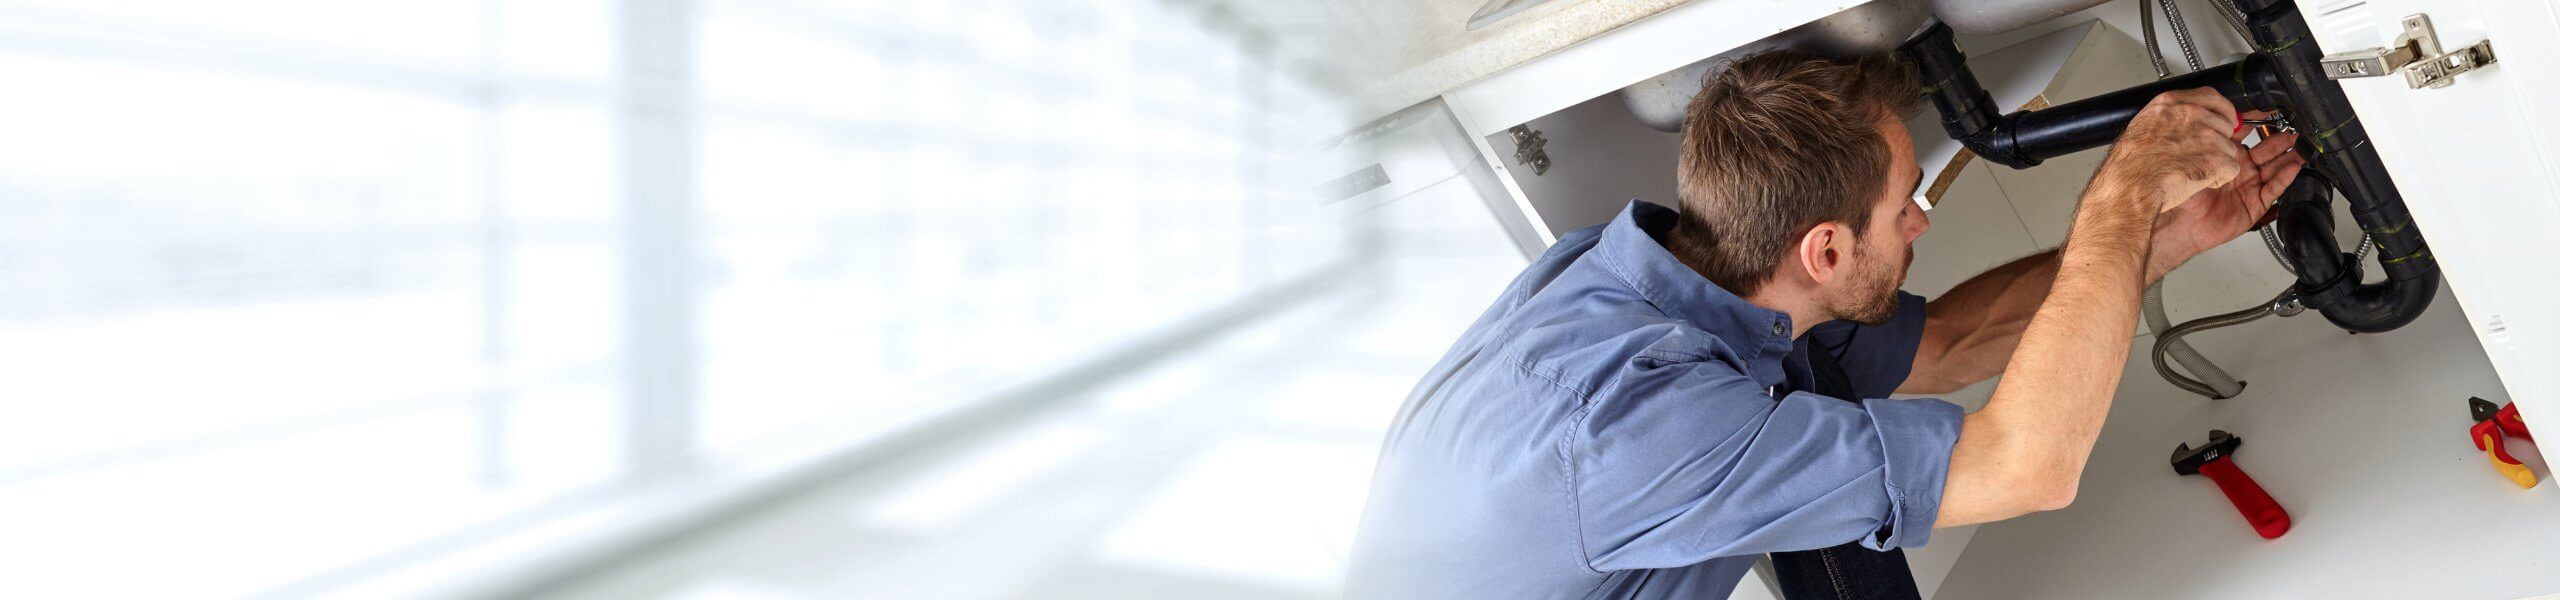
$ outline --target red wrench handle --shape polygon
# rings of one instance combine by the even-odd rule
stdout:
[[[2277,538],[2289,530],[2290,520],[2288,513],[2228,457],[2201,464],[2200,472],[2212,479],[2248,522],[2262,538],[2271,539]]]

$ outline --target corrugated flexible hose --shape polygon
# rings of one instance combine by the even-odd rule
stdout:
[[[2245,386],[2182,340],[2163,333],[2172,329],[2162,302],[2162,286],[2156,282],[2144,294],[2142,311],[2149,330],[2155,334],[2154,365],[2163,377],[2182,388],[2216,400],[2236,396]],[[2192,380],[2174,372],[2162,358],[2172,358],[2196,376]],[[2204,322],[2199,320],[2188,324]]]
[[[2290,302],[2292,290],[2287,290],[2267,302],[2247,309],[2197,319],[2157,332],[2152,353],[2152,363],[2167,381],[2183,389],[2215,399],[2223,399],[2237,393],[2246,383],[2238,383],[2227,393],[2206,382],[2184,376],[2171,369],[2168,362],[2175,348],[2185,348],[2184,337],[2201,331],[2246,323],[2271,315],[2288,316],[2299,312],[2299,306]],[[2228,375],[2217,370],[2211,371],[2228,381]],[[2203,364],[2210,368],[2210,362],[2196,362],[2188,365]]]
[[[2172,329],[2163,301],[2163,280],[2146,287],[2142,303],[2142,314],[2149,331],[2154,334],[2153,363],[2163,378],[2184,389],[2216,400],[2236,396],[2245,386],[2182,340],[2163,334]],[[2168,72],[2153,26],[2151,0],[2139,0],[2139,7],[2146,54],[2158,76],[2166,79]],[[2169,19],[2191,71],[2201,69],[2183,19],[2178,13],[2173,0],[2157,0]],[[2196,375],[2192,379],[2179,374],[2168,366],[2167,359],[2172,359]],[[2268,239],[2271,250],[2276,247],[2272,236]],[[2277,253],[2279,262],[2283,262],[2282,255]],[[2284,265],[2290,273],[2290,265]]]

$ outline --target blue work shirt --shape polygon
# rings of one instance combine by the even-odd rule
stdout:
[[[1610,223],[1567,234],[1522,273],[1408,396],[1390,428],[1349,565],[1346,595],[1355,598],[1726,598],[1760,553],[1826,548],[1856,540],[1873,549],[1922,546],[1932,530],[1962,412],[1946,401],[1875,399],[1853,402],[1812,394],[1804,342],[1792,338],[1787,314],[1747,303],[1678,262],[1658,241],[1677,216],[1668,208],[1636,200]],[[1825,342],[1860,394],[1888,394],[1908,375],[1924,319],[1922,299],[1901,293],[1895,317],[1880,327],[1832,321],[1807,333]]]

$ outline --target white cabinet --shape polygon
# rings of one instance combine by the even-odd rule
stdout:
[[[2389,334],[2351,335],[2310,314],[2202,333],[2189,341],[2250,385],[2235,399],[2210,401],[2170,387],[2150,368],[2148,336],[2141,337],[2073,507],[1940,536],[1913,559],[1924,589],[1946,598],[2070,597],[2519,597],[2560,591],[2560,507],[2549,483],[2522,490],[2498,476],[2468,441],[2467,397],[2517,402],[2528,418],[2560,411],[2560,325],[2560,273],[2548,265],[2560,252],[2560,119],[2547,98],[2560,97],[2560,20],[2552,3],[2499,0],[2300,0],[2320,41],[2331,53],[2388,44],[2402,16],[2425,11],[2448,46],[2492,38],[2500,63],[2463,76],[2450,88],[2411,90],[2399,76],[2351,81],[2347,91],[2445,269],[2446,289],[2417,322]],[[1480,189],[1528,248],[1575,228],[1602,222],[1632,197],[1670,205],[1677,137],[1638,126],[1609,93],[1630,83],[1846,7],[1730,0],[1701,0],[1453,91],[1442,99],[1457,133],[1478,152]],[[1933,294],[1986,267],[2061,242],[2072,204],[2105,150],[2092,150],[2020,172],[1978,161],[1948,172],[1943,156],[1924,148],[1922,166],[1947,183],[1910,280],[1912,291]],[[2079,21],[1966,49],[2004,109],[2015,109],[2029,88],[2057,103],[2145,81],[2152,75],[2127,21],[2133,5],[2120,0],[2071,18]],[[2202,256],[2167,280],[2172,318],[2183,320],[2260,303],[2291,281],[2252,234]],[[2209,480],[2173,474],[2168,455],[2180,442],[2199,443],[2212,428],[2232,431],[2247,440],[2235,459],[2290,511],[2295,526],[2279,540],[2259,540]],[[1538,176],[1513,161],[1506,128],[1525,123],[1548,139],[1549,172]],[[2185,10],[2195,28],[2223,27],[2201,1]],[[2552,473],[2529,442],[2513,450],[2547,481]],[[1943,141],[1932,114],[1911,121],[1916,138]],[[1955,395],[1975,407],[1996,380]]]

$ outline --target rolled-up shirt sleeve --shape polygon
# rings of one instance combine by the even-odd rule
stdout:
[[[1935,521],[1952,447],[1961,427],[1962,410],[1941,400],[1868,400],[1856,404],[1800,391],[1776,399],[1728,364],[1712,361],[1674,361],[1655,357],[1640,359],[1612,385],[1591,396],[1560,450],[1573,472],[1572,491],[1585,552],[1594,570],[1677,567],[1718,557],[1830,547],[1855,540],[1879,550],[1924,545]]]

